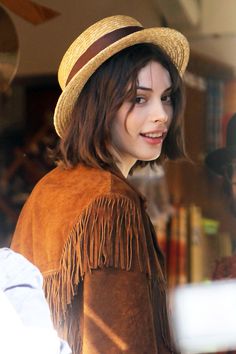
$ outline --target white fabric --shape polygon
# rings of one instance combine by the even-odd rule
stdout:
[[[48,306],[42,288],[43,279],[40,271],[22,256],[6,248],[0,249],[0,353],[9,354],[70,354],[71,352],[67,344],[59,339],[56,332],[53,327]]]

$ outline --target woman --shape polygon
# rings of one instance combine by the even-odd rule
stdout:
[[[59,81],[63,91],[57,103],[54,118],[55,129],[61,138],[57,158],[59,165],[38,183],[23,209],[13,239],[12,247],[25,255],[37,265],[44,275],[46,295],[49,301],[55,324],[72,347],[73,353],[119,353],[148,354],[173,352],[168,325],[165,294],[166,285],[163,256],[157,244],[154,231],[146,212],[144,199],[126,180],[127,175],[137,167],[152,163],[158,163],[165,158],[175,159],[183,154],[180,119],[183,103],[182,82],[181,77],[187,65],[189,50],[187,41],[179,32],[166,28],[155,28],[145,29],[133,18],[126,16],[112,16],[92,25],[75,40],[65,54],[59,67]]]

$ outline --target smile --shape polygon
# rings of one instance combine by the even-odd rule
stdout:
[[[152,139],[164,139],[167,133],[167,129],[161,129],[159,130],[151,131],[143,133],[140,133],[141,136],[145,138]]]
[[[153,145],[157,145],[162,144],[167,132],[166,131],[164,132],[154,132],[144,133],[140,133],[140,135],[144,140],[147,143]]]
[[[141,133],[142,136],[149,138],[162,138],[164,135],[164,133]]]

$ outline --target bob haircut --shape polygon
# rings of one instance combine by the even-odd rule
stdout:
[[[155,61],[159,63],[168,70],[172,82],[171,93],[171,100],[173,107],[173,116],[171,124],[163,144],[160,157],[153,161],[137,161],[131,170],[131,173],[138,166],[144,167],[148,164],[158,164],[166,158],[173,160],[185,156],[182,134],[182,126],[181,122],[184,105],[183,83],[177,69],[168,56],[158,47],[152,44],[137,44],[121,51],[110,58],[99,67],[86,83],[76,102],[71,119],[63,138],[61,139],[54,156],[59,164],[67,168],[76,166],[79,163],[112,171],[117,171],[116,162],[109,150],[111,143],[110,129],[112,121],[115,117],[117,112],[125,100],[130,100],[132,103],[130,111],[134,108],[137,88],[137,79],[139,71],[151,61]]]

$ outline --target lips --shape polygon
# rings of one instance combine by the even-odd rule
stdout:
[[[140,133],[140,135],[146,138],[155,139],[164,139],[165,135],[166,137],[167,130],[163,130],[165,131],[157,131],[142,133]]]

